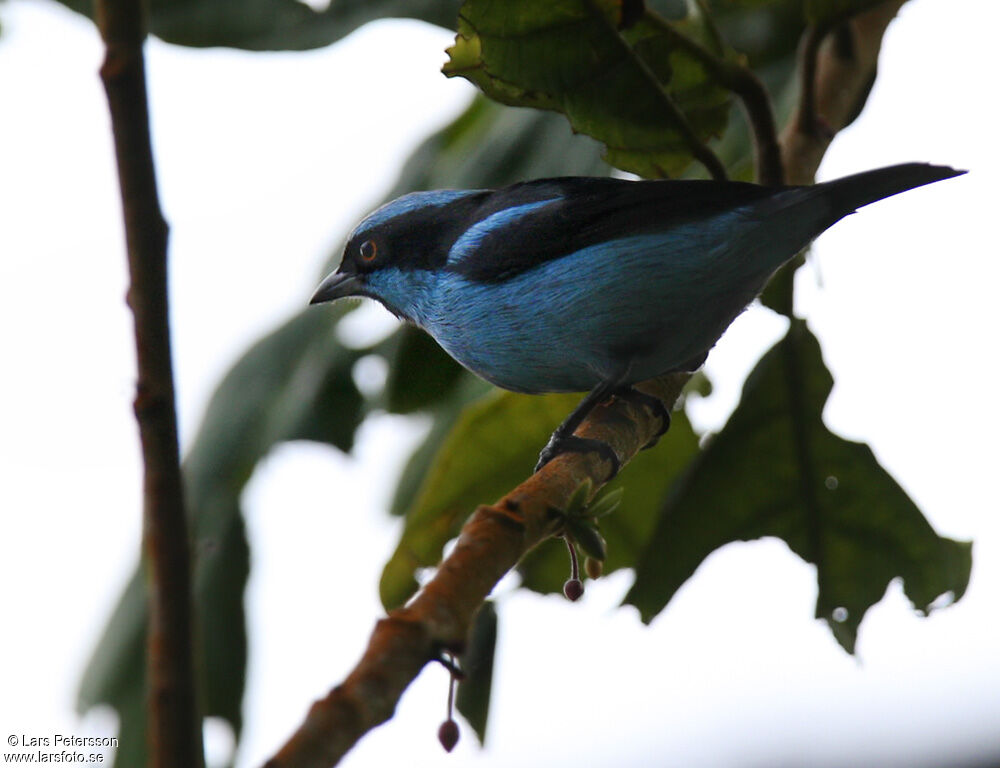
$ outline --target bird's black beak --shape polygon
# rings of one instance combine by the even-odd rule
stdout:
[[[361,279],[357,274],[334,272],[325,278],[321,283],[310,300],[310,305],[328,302],[341,298],[358,295],[358,291],[361,286]]]

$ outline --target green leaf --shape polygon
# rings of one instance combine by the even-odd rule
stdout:
[[[612,514],[601,518],[600,533],[606,544],[607,555],[603,563],[605,574],[621,568],[633,568],[646,548],[649,538],[653,532],[662,501],[668,490],[698,453],[698,439],[683,411],[674,411],[670,429],[653,449],[640,452],[604,490],[599,499],[621,492],[621,504]],[[564,544],[558,541],[544,543],[527,554],[518,567],[524,587],[545,594],[561,592],[569,571]]]
[[[393,198],[413,190],[444,188],[494,188],[533,178],[567,175],[606,176],[610,169],[601,158],[601,146],[591,138],[574,134],[561,116],[530,109],[515,109],[503,106],[477,95],[465,112],[452,123],[423,142],[404,165],[399,178],[388,198]]]
[[[385,390],[386,408],[393,413],[410,413],[428,408],[438,402],[449,399],[454,388],[462,377],[463,369],[429,335],[413,326],[405,326],[389,338],[381,351],[386,353],[390,368]]]
[[[502,4],[487,0],[468,0],[462,5],[455,45],[448,50],[450,60],[444,67],[445,75],[466,77],[492,98],[505,104],[564,112],[574,129],[604,142],[608,163],[648,178],[680,174],[691,162],[687,130],[703,142],[722,133],[729,115],[730,94],[711,80],[700,62],[646,17],[626,30],[619,29],[621,4],[610,0],[567,0],[557,3],[539,3],[528,0],[508,0]],[[674,27],[712,49],[715,42],[696,17]]]
[[[488,719],[493,675],[498,619],[494,601],[486,600],[477,613],[472,626],[465,651],[459,658],[465,677],[458,684],[456,700],[456,707],[476,733],[481,744],[485,742],[485,732]]]
[[[426,478],[435,457],[460,416],[463,408],[494,389],[489,384],[467,373],[462,377],[455,393],[435,406],[430,412],[433,418],[432,427],[422,444],[416,449],[407,462],[397,484],[390,507],[390,514],[398,516],[406,514],[413,504]]]
[[[121,721],[119,730],[120,744],[115,756],[125,766],[145,764],[145,651],[144,643],[147,617],[145,588],[142,571],[137,568],[126,586],[83,675],[77,695],[76,707],[80,714],[103,703],[109,703],[117,709]],[[134,759],[138,754],[142,759]]]
[[[246,658],[246,644],[243,594],[249,571],[249,556],[240,504],[242,490],[258,460],[277,442],[298,439],[318,440],[348,450],[362,414],[362,402],[351,376],[351,367],[363,351],[348,350],[336,343],[333,320],[350,310],[342,306],[331,311],[300,314],[257,344],[232,368],[216,391],[183,467],[194,541],[194,600],[202,675],[203,715],[226,718],[239,738]],[[103,702],[116,708],[122,721],[121,738],[141,754],[146,740],[129,729],[145,725],[145,658],[147,609],[142,568],[132,577],[88,665],[77,698],[81,712]],[[147,761],[130,759],[121,765],[143,765]],[[126,760],[125,749],[119,751],[118,760]]]
[[[460,0],[332,0],[324,10],[315,10],[305,3],[296,0],[150,0],[148,31],[166,42],[191,47],[223,46],[257,51],[306,50],[327,46],[344,37],[368,22],[391,17],[418,19],[450,29],[454,27]],[[86,0],[59,0],[73,10],[93,19],[93,4]]]
[[[611,514],[620,506],[624,492],[624,488],[616,488],[616,489],[600,494],[591,505],[587,508],[587,514],[592,517],[598,519]]]
[[[570,518],[566,522],[566,531],[569,535],[579,546],[584,554],[603,562],[607,556],[607,544],[597,529],[591,522]]]
[[[414,574],[418,568],[434,566],[439,562],[444,545],[457,534],[465,520],[480,503],[492,503],[531,473],[538,454],[552,432],[578,402],[580,394],[565,394],[530,396],[497,391],[464,409],[435,457],[416,501],[408,512],[401,540],[383,571],[380,584],[380,597],[387,611],[402,604],[418,589]]]
[[[593,491],[593,481],[588,477],[583,480],[577,487],[571,495],[564,510],[561,510],[565,516],[582,516],[585,512],[588,502]]]
[[[636,569],[636,581],[625,600],[639,608],[644,621],[651,621],[710,553],[729,542],[776,536],[805,560],[816,565],[819,590],[815,615],[826,620],[839,643],[853,653],[857,630],[867,609],[880,600],[891,579],[902,578],[906,593],[919,611],[929,611],[937,598],[949,592],[957,601],[966,590],[971,566],[971,545],[938,536],[908,496],[878,463],[868,446],[835,436],[823,425],[822,410],[832,388],[832,377],[824,365],[818,343],[801,321],[794,321],[786,337],[765,355],[747,379],[740,404],[726,425],[669,495],[647,548]]]
[[[745,56],[748,63],[759,75],[766,73],[772,65],[777,64],[784,70],[790,57],[794,59],[801,37],[806,25],[802,0],[708,0],[707,4],[711,18],[728,44]]]

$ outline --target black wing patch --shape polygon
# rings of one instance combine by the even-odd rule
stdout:
[[[688,180],[630,181],[606,178],[567,177],[526,182],[495,191],[483,200],[463,232],[490,216],[523,205],[525,213],[505,219],[503,226],[489,228],[476,243],[475,251],[449,261],[443,267],[476,282],[493,283],[502,282],[548,261],[563,257],[587,247],[626,236],[666,232],[676,226],[711,217],[774,195],[788,187],[765,187],[749,183]],[[543,205],[534,205],[548,200],[553,201]]]

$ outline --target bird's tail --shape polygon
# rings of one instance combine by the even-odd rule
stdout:
[[[761,240],[757,244],[767,254],[767,258],[756,262],[764,264],[766,270],[775,270],[829,227],[861,207],[910,189],[966,173],[949,167],[917,163],[908,163],[864,172],[812,186],[790,187],[753,205],[751,216],[762,223],[771,222],[760,232],[754,232],[751,236]],[[744,245],[749,250],[754,250],[754,243]]]
[[[965,170],[957,170],[947,166],[939,166],[922,163],[907,163],[863,172],[817,185],[815,189],[827,203],[832,218],[826,226],[831,225],[845,216],[866,205],[917,187],[964,174]]]

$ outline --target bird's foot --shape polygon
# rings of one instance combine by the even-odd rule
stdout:
[[[644,446],[643,450],[651,448],[656,445],[662,435],[669,430],[671,423],[671,416],[670,411],[660,399],[629,386],[615,392],[615,396],[634,405],[647,408],[651,415],[660,419],[660,428],[650,441]]]
[[[563,436],[555,432],[541,452],[534,471],[537,472],[558,455],[568,452],[580,453],[595,452],[612,465],[608,480],[612,479],[617,475],[620,468],[620,460],[609,444],[599,440],[571,435]]]

